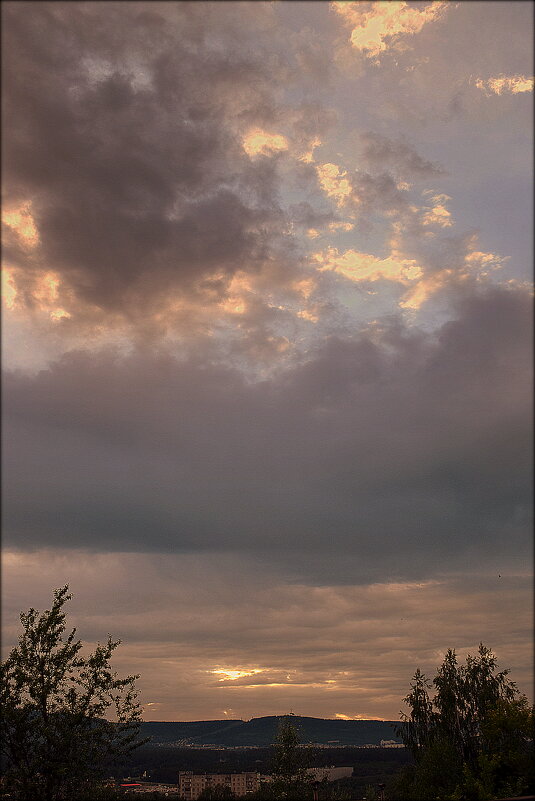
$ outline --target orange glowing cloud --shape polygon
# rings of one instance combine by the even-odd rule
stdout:
[[[215,669],[208,672],[216,675],[220,675],[219,681],[236,680],[243,677],[255,675],[264,672],[264,669],[256,668],[251,669]]]
[[[315,166],[321,187],[328,196],[333,197],[339,206],[343,205],[347,200],[351,194],[351,185],[349,181],[346,177],[347,173],[343,171],[336,165],[331,162]]]
[[[248,298],[254,291],[252,285],[252,278],[242,271],[238,271],[232,278],[227,287],[227,295],[218,305],[221,310],[225,313],[233,314],[242,314],[246,311]],[[218,277],[222,278],[222,276],[215,276]]]
[[[329,248],[325,251],[315,254],[313,258],[319,266],[319,270],[331,270],[354,282],[386,280],[407,284],[421,277],[423,273],[422,269],[415,260],[402,258],[396,251],[388,257],[381,259],[371,254],[363,253],[351,249],[341,253],[335,248]]]
[[[230,296],[221,303],[220,307],[224,312],[232,314],[243,314],[246,309],[246,304],[244,299],[239,297]]]
[[[313,153],[315,148],[316,148],[322,144],[321,140],[318,138],[314,138],[310,145],[310,149],[305,153],[299,157],[299,160],[305,163],[313,163],[314,159]]]
[[[527,92],[532,92],[534,87],[534,78],[522,75],[506,76],[502,74],[493,78],[475,80],[475,86],[479,89],[483,90],[487,96],[494,94],[498,95],[508,93],[515,94]]]
[[[404,309],[415,311],[419,309],[426,300],[433,294],[446,284],[453,274],[453,270],[443,270],[435,274],[421,279],[407,291],[399,302],[399,306]]]
[[[312,307],[309,309],[304,309],[298,312],[297,316],[310,322],[316,324],[319,320],[319,316],[317,312],[317,307]]]
[[[56,322],[64,318],[70,318],[71,314],[60,305],[60,281],[58,275],[52,271],[48,272],[36,279],[31,294],[36,308],[41,312],[47,314],[52,321]],[[16,273],[15,269],[6,268],[2,269],[2,294],[5,307],[10,310],[14,310],[18,304],[19,294],[17,288]]]
[[[270,155],[287,150],[289,146],[288,140],[282,135],[269,133],[258,128],[254,128],[242,139],[242,146],[249,157],[253,157],[259,155]]]
[[[406,2],[399,2],[395,0],[380,0],[372,3],[360,2],[332,2],[331,6],[344,20],[352,29],[350,40],[352,45],[368,57],[375,58],[392,46],[392,37],[404,35],[413,35],[419,33],[426,24],[440,18],[450,3],[441,1],[432,2],[422,9],[413,8]]]
[[[31,211],[31,203],[28,202],[18,207],[5,210],[2,213],[2,222],[15,232],[25,246],[29,248],[35,248],[39,241],[39,236]]]
[[[349,222],[333,222],[328,225],[328,229],[333,232],[340,231],[349,231],[354,228],[354,224]]]
[[[492,272],[502,267],[509,257],[502,257],[496,254],[483,252],[478,250],[471,250],[464,258],[465,269],[444,269],[429,275],[421,276],[405,293],[399,302],[399,306],[404,309],[416,311],[435,293],[453,281],[465,281],[470,275],[477,280],[484,280]]]
[[[34,293],[34,297],[38,302],[43,310],[48,312],[51,319],[56,320],[63,318],[68,318],[72,315],[64,309],[58,306],[60,281],[57,275],[52,272],[48,272],[43,276]]]
[[[11,310],[15,308],[17,293],[13,272],[5,267],[2,271],[2,282],[1,289],[3,302],[6,308]]]
[[[478,250],[474,250],[465,255],[465,263],[468,268],[477,270],[479,275],[482,277],[486,277],[490,272],[502,268],[509,259],[511,257],[502,257],[497,254],[487,253]]]
[[[304,299],[308,299],[316,287],[316,281],[312,277],[308,278],[300,279],[293,282],[292,287],[295,291],[299,293]]]
[[[341,713],[336,713],[334,717],[341,720],[384,720],[381,718],[367,718],[361,715],[357,715],[351,716]]]
[[[18,236],[19,241],[26,250],[34,250],[39,243],[39,234],[32,213],[31,201],[18,206],[3,210],[2,215],[2,223]],[[49,271],[36,280],[32,293],[33,299],[39,309],[48,314],[51,320],[55,321],[70,317],[70,313],[59,305],[59,278],[56,273]],[[17,270],[6,266],[2,271],[2,295],[4,304],[7,309],[12,310],[16,308],[18,299],[17,282]]]
[[[445,194],[440,194],[432,195],[432,190],[428,190],[423,194],[431,194],[431,201],[432,205],[425,210],[422,219],[423,225],[436,225],[443,228],[452,226],[453,224],[450,211],[446,208],[445,203],[452,198]]]

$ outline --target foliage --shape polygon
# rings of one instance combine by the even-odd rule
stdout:
[[[88,792],[112,760],[123,756],[139,745],[140,708],[134,683],[138,676],[119,677],[111,670],[110,659],[119,642],[110,638],[87,657],[81,656],[82,643],[75,639],[76,628],[66,636],[64,605],[71,597],[66,586],[55,591],[52,607],[41,614],[32,608],[20,616],[23,628],[18,645],[0,667],[0,696],[3,712],[1,724],[2,752],[6,761],[5,788],[24,801],[60,801],[65,798],[74,798],[73,793]],[[114,712],[115,722],[104,719],[106,712]]]
[[[508,679],[508,670],[498,672],[496,658],[490,649],[480,644],[477,656],[468,655],[464,665],[458,663],[455,651],[449,648],[433,682],[436,692],[431,700],[428,691],[432,686],[418,668],[413,678],[410,692],[404,700],[410,708],[410,715],[401,714],[403,721],[397,731],[414,756],[415,764],[403,771],[401,777],[390,788],[390,797],[402,799],[442,799],[449,801],[480,801],[518,794],[533,789],[533,711],[514,683]]]
[[[259,792],[259,797],[273,799],[286,799],[286,801],[298,801],[312,797],[312,779],[307,774],[308,761],[306,749],[300,747],[299,732],[289,716],[280,719],[275,743],[271,769],[272,781],[263,785]]]

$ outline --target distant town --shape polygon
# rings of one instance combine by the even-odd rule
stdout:
[[[223,748],[265,747],[273,743],[276,736],[279,716],[263,716],[246,721],[238,719],[184,722],[143,722],[141,729],[142,736],[150,738],[151,742],[179,747],[216,749]],[[292,721],[298,730],[300,743],[318,748],[339,746],[372,747],[380,747],[382,742],[401,743],[401,739],[394,733],[400,721],[327,719],[295,715],[291,715]]]
[[[145,795],[153,793],[186,801],[208,798],[238,798],[260,792],[277,780],[270,772],[280,716],[254,718],[249,721],[227,720],[184,722],[144,722],[141,729],[142,736],[149,739],[124,766],[123,775],[109,781],[111,785],[128,795]],[[333,720],[293,715],[289,718],[299,736],[298,750],[307,764],[303,776],[311,785],[339,791],[345,789],[354,798],[364,797],[365,787],[380,788],[387,778],[408,761],[409,756],[403,744],[395,735],[396,722],[373,720]]]

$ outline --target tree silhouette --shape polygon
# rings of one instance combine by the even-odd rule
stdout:
[[[529,708],[526,697],[520,694],[515,683],[508,679],[509,670],[498,671],[496,655],[481,643],[476,656],[467,655],[465,665],[459,664],[454,650],[449,649],[431,684],[418,668],[413,678],[410,691],[404,700],[410,708],[410,714],[401,713],[402,722],[397,731],[415,758],[415,766],[405,771],[401,779],[392,790],[393,797],[427,799],[487,799],[509,795],[517,795],[533,788],[533,710]],[[437,691],[432,699],[428,692],[433,684]]]
[[[274,748],[274,753],[271,770],[272,778],[272,787],[275,798],[306,798],[311,793],[312,781],[307,774],[307,755],[305,750],[300,747],[299,734],[289,715],[279,720],[278,730]]]
[[[112,760],[128,753],[142,743],[138,738],[141,712],[134,683],[138,676],[117,677],[110,665],[111,656],[120,642],[110,638],[87,657],[81,656],[82,642],[75,639],[76,628],[66,635],[64,605],[71,597],[67,586],[55,591],[52,607],[41,614],[32,608],[20,616],[23,628],[18,645],[0,667],[0,696],[3,712],[1,723],[2,752],[6,761],[5,784],[23,801],[58,801],[90,787]],[[113,721],[104,719],[106,713],[112,713]]]

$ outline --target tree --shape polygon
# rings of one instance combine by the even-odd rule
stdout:
[[[292,722],[289,715],[279,720],[278,730],[274,748],[274,754],[271,771],[272,775],[271,787],[275,798],[298,799],[306,798],[311,795],[312,785],[312,779],[307,773],[307,756],[300,745],[299,733],[296,727]]]
[[[476,656],[468,655],[464,665],[458,663],[455,651],[449,648],[433,682],[436,692],[431,700],[428,691],[432,686],[418,668],[413,678],[410,691],[404,700],[410,708],[410,714],[401,713],[402,722],[397,732],[412,753],[416,764],[405,772],[392,791],[395,798],[446,799],[450,801],[491,799],[520,793],[533,788],[532,762],[533,740],[533,710],[529,708],[526,697],[520,694],[515,683],[508,679],[509,670],[498,672],[496,655],[481,643]]]
[[[111,656],[120,642],[110,638],[87,657],[81,655],[82,643],[75,639],[76,628],[66,636],[64,605],[71,597],[66,586],[55,591],[51,609],[40,614],[33,608],[20,615],[23,631],[18,645],[0,666],[0,698],[3,710],[1,723],[2,751],[6,764],[5,785],[23,801],[60,801],[90,787],[110,763],[143,743],[138,738],[141,712],[134,683],[138,676],[117,677],[110,665]],[[105,713],[113,714],[114,722],[104,719]]]

